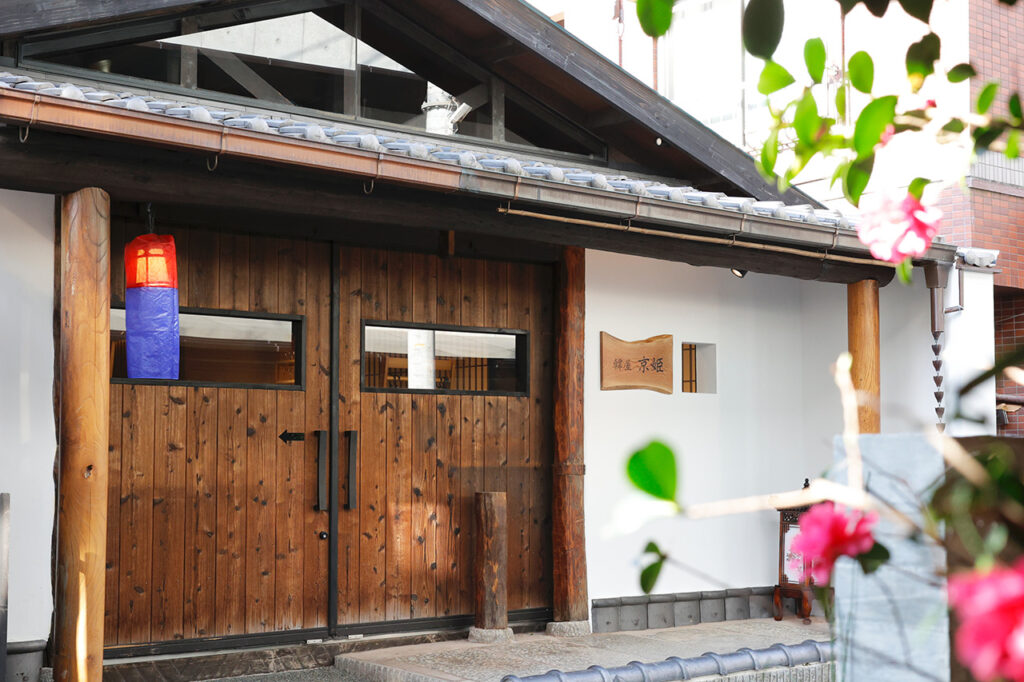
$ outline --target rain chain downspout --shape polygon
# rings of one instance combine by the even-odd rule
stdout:
[[[943,383],[944,377],[942,371],[943,361],[941,357],[943,346],[944,323],[946,310],[944,300],[944,295],[948,280],[949,269],[934,262],[928,262],[924,266],[926,285],[930,292],[930,307],[931,329],[933,340],[931,347],[933,354],[932,364],[935,372],[933,379],[935,386],[934,396],[936,401],[935,411],[937,418],[936,428],[940,433],[944,432],[946,425],[944,421],[945,408],[943,403],[944,395]]]

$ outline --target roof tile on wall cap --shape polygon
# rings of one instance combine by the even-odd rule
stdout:
[[[475,150],[441,144],[437,140],[400,138],[356,128],[344,123],[300,121],[281,114],[225,110],[215,104],[203,105],[193,102],[177,102],[150,95],[141,96],[125,91],[117,94],[91,86],[66,83],[58,85],[27,75],[0,71],[0,87],[13,88],[61,98],[99,103],[128,110],[153,113],[269,134],[276,134],[328,144],[337,144],[377,152],[385,151],[424,160],[448,163],[465,168],[480,169],[560,183],[568,182],[575,185],[686,204],[833,227],[849,227],[857,223],[834,210],[814,209],[807,205],[787,206],[778,201],[760,201],[747,197],[732,197],[720,192],[704,192],[685,184],[670,186],[663,182],[600,172],[596,169],[585,169],[555,165],[550,161],[509,156],[504,152]]]

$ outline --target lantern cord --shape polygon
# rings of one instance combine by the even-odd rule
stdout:
[[[152,204],[147,201],[146,208],[147,226],[150,233],[155,233],[155,219],[152,208]]]

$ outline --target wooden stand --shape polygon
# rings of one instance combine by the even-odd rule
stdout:
[[[506,492],[476,492],[475,497],[476,533],[475,627],[482,630],[505,630],[508,626],[507,587],[507,509]]]
[[[583,405],[585,277],[585,250],[577,247],[566,247],[558,273],[554,423],[555,437],[552,502],[553,584],[554,621],[559,622],[585,621],[589,618],[585,546],[584,499]]]
[[[54,679],[59,682],[99,681],[102,676],[104,630],[109,400],[110,241],[109,196],[101,189],[86,188],[66,196],[63,201],[61,233],[60,376],[59,472]]]

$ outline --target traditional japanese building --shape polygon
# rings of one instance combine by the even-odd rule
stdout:
[[[0,492],[10,492],[10,602],[7,640],[23,665],[45,649],[59,679],[98,679],[103,658],[273,645],[344,636],[465,628],[473,620],[474,493],[507,493],[508,603],[512,625],[578,632],[589,627],[591,599],[635,595],[639,534],[607,541],[602,531],[624,486],[623,461],[645,438],[664,437],[682,453],[687,499],[787,489],[826,467],[842,420],[827,365],[851,345],[858,385],[869,397],[860,426],[867,431],[933,423],[937,383],[949,392],[980,363],[973,333],[991,322],[991,273],[967,273],[968,313],[944,325],[942,292],[955,249],[939,242],[922,258],[913,288],[887,287],[895,271],[871,259],[845,218],[760,178],[750,158],[518,0],[260,1],[82,0],[42,13],[30,0],[15,0],[0,16],[0,260],[3,423],[15,442],[0,453]],[[180,329],[180,379],[128,378],[125,247],[149,232],[175,237]],[[768,584],[777,563],[775,521],[770,515],[715,521],[711,533],[686,525],[676,543],[702,570],[737,588]],[[601,390],[601,331],[629,341],[670,333],[668,392]],[[946,363],[938,382],[926,371],[938,332],[946,335]],[[670,579],[672,590],[703,589],[687,576]]]

